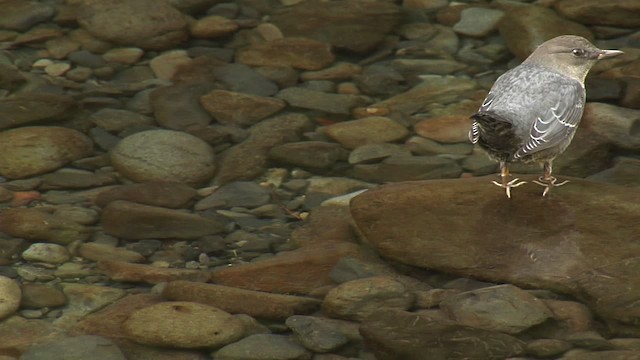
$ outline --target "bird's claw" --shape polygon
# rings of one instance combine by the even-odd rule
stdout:
[[[537,184],[545,187],[542,194],[543,198],[549,192],[552,187],[556,187],[564,185],[570,181],[566,180],[560,183],[556,183],[557,179],[553,176],[546,178],[542,176],[540,176],[538,180],[533,180],[533,182]]]
[[[510,189],[513,188],[517,187],[526,183],[526,181],[522,181],[518,182],[520,180],[517,178],[507,182],[503,182],[501,183],[496,181],[492,181],[493,183],[494,184],[505,189],[506,194],[508,198],[512,198],[511,197]]]

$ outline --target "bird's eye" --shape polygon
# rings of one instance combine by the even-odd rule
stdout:
[[[585,53],[586,52],[582,49],[577,48],[572,50],[572,54],[577,57],[583,56]]]

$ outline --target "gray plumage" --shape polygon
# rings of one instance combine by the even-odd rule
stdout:
[[[583,113],[586,95],[583,81],[591,67],[600,59],[623,53],[615,50],[601,50],[582,37],[567,35],[549,40],[537,48],[522,64],[499,77],[493,86],[477,113],[472,116],[474,121],[469,135],[472,143],[477,143],[494,159],[500,162],[503,182],[496,184],[506,189],[507,194],[510,198],[510,188],[521,185],[517,180],[508,181],[508,162],[540,162],[544,164],[544,175],[536,182],[546,187],[543,196],[547,193],[552,186],[559,186],[551,175],[551,165],[554,158],[565,151],[573,138]]]

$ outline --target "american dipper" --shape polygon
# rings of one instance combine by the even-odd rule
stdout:
[[[586,97],[584,83],[585,77],[591,68],[598,60],[619,55],[624,52],[617,50],[600,50],[581,36],[564,35],[549,40],[538,47],[523,63],[500,76],[496,81],[476,114],[472,116],[473,122],[469,135],[471,142],[477,143],[495,160],[500,162],[501,182],[493,181],[493,183],[505,189],[507,197],[511,197],[510,189],[526,183],[517,179],[509,180],[509,162],[542,163],[544,169],[543,174],[535,183],[544,186],[543,197],[547,194],[552,187],[563,185],[569,181],[556,183],[556,178],[552,176],[552,163],[555,157],[564,152],[572,139],[582,116]]]

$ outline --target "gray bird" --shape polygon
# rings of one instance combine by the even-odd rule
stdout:
[[[619,55],[624,52],[617,50],[601,50],[582,37],[569,35],[564,35],[549,40],[538,47],[523,63],[500,76],[496,81],[476,114],[471,117],[473,121],[469,136],[472,143],[477,144],[487,152],[489,156],[500,163],[501,175],[501,182],[493,181],[493,183],[505,189],[507,197],[511,198],[511,189],[526,183],[517,179],[509,180],[510,176],[508,166],[510,162],[543,163],[543,174],[535,183],[544,186],[543,197],[547,194],[552,187],[563,185],[568,181],[559,183],[552,175],[552,163],[555,157],[562,153],[571,142],[582,116],[586,97],[584,83],[585,77],[591,68],[598,60]]]

